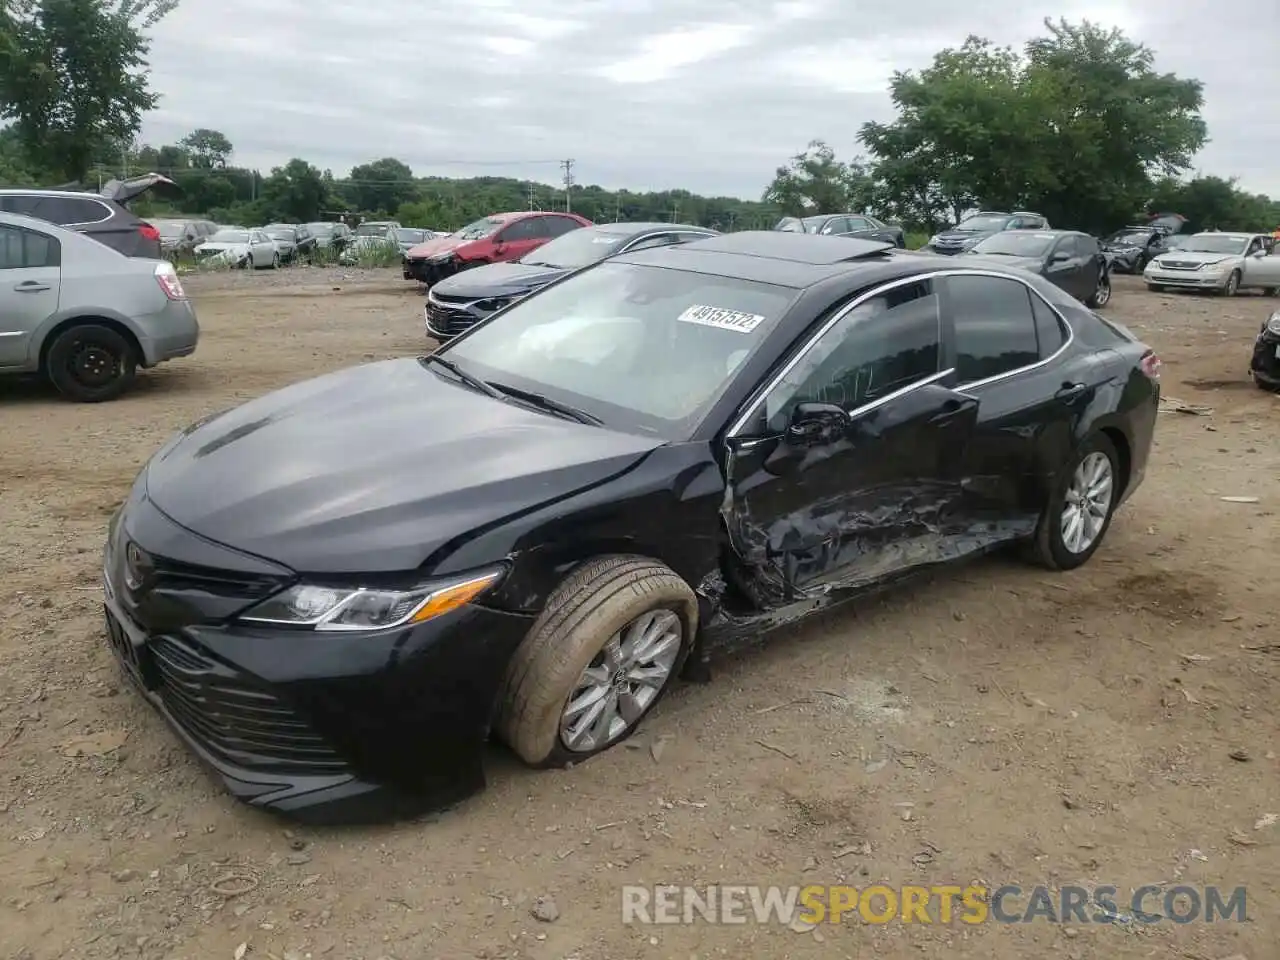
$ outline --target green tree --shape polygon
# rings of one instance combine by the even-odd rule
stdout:
[[[1087,23],[1045,22],[1047,35],[1028,42],[1021,54],[972,36],[960,48],[942,50],[925,71],[896,73],[889,88],[899,116],[891,124],[865,123],[859,136],[875,162],[875,177],[888,203],[912,208],[921,221],[944,214],[951,220],[973,204],[998,209],[1035,209],[1059,225],[1102,230],[1128,218],[1145,202],[1153,174],[1182,171],[1205,140],[1200,82],[1154,71],[1152,51],[1119,32]]]
[[[216,169],[225,168],[233,150],[232,142],[220,131],[204,128],[198,128],[180,140],[178,145],[189,159],[191,166],[203,169]]]
[[[785,215],[798,216],[846,212],[849,205],[852,173],[848,165],[837,160],[831,147],[821,140],[814,140],[809,143],[805,151],[792,157],[785,166],[777,168],[774,179],[766,189],[763,196],[764,202],[774,205]]]
[[[348,185],[345,191],[347,198],[358,211],[380,211],[390,214],[406,203],[413,201],[417,196],[417,190],[410,167],[397,159],[388,157],[354,167],[351,171]]]
[[[7,0],[0,47],[0,116],[11,121],[28,160],[71,181],[84,177],[95,158],[93,153],[109,141],[131,141],[139,128],[142,115],[156,105],[159,97],[150,91],[146,74],[148,45],[146,31],[176,7],[178,0]]]
[[[1280,205],[1265,196],[1249,194],[1239,189],[1235,180],[1203,175],[1184,182],[1171,177],[1163,178],[1154,185],[1147,206],[1148,212],[1172,212],[1181,214],[1188,219],[1188,230],[1212,229],[1254,231],[1270,231],[1280,224]]]
[[[282,167],[274,168],[269,176],[262,182],[262,199],[272,218],[278,217],[296,222],[315,221],[326,206],[327,190],[321,171],[303,159],[294,158]]]

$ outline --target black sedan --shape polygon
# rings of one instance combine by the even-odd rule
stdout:
[[[884,222],[865,214],[827,214],[804,217],[785,217],[777,223],[773,229],[780,232],[802,233],[837,236],[886,242],[905,249],[905,234],[901,226]]]
[[[176,435],[150,459],[109,528],[104,576],[107,634],[127,676],[240,800],[316,822],[365,819],[452,803],[484,786],[482,755],[491,732],[534,768],[578,763],[628,737],[679,675],[706,680],[713,653],[928,567],[1018,543],[1039,563],[1059,571],[1080,566],[1100,547],[1115,511],[1143,481],[1158,411],[1158,359],[1125,329],[1098,317],[1044,279],[977,260],[969,265],[844,238],[749,232],[616,256],[542,288],[429,356],[365,364],[287,387],[200,422]]]
[[[1107,258],[1112,271],[1140,275],[1151,260],[1170,250],[1167,241],[1169,234],[1161,227],[1150,225],[1135,225],[1120,230],[1106,238],[1102,244],[1102,251]]]
[[[1252,379],[1260,389],[1272,391],[1280,390],[1280,311],[1274,311],[1263,323],[1255,340],[1250,367]]]
[[[998,233],[983,239],[963,255],[997,259],[1003,265],[1018,267],[1040,275],[1092,308],[1101,308],[1109,302],[1112,290],[1108,261],[1095,238],[1080,232],[1061,230],[1012,230]]]
[[[690,225],[649,222],[645,223],[614,223],[573,230],[539,247],[521,260],[483,265],[451,276],[434,284],[428,292],[425,313],[427,335],[438,341],[447,341],[518,299],[572,271],[612,256],[636,250],[687,242],[717,236],[717,231]]]

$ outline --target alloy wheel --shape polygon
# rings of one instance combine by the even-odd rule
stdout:
[[[619,740],[637,723],[660,694],[670,679],[683,642],[683,623],[672,610],[658,609],[640,615],[611,636],[600,652],[583,671],[567,701],[561,716],[560,737],[566,749],[576,753],[590,753]]]
[[[1111,462],[1105,453],[1094,451],[1085,456],[1076,469],[1066,493],[1061,518],[1061,535],[1064,548],[1072,554],[1082,554],[1092,546],[1105,526],[1110,510],[1114,493],[1114,474]]]

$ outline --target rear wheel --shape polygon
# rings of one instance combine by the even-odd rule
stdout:
[[[1119,458],[1113,443],[1104,434],[1094,434],[1083,443],[1066,469],[1061,473],[1039,522],[1031,548],[1032,558],[1045,567],[1056,570],[1069,570],[1083,565],[1099,547],[1109,528],[1119,496]]]
[[[111,328],[100,324],[84,324],[72,327],[59,334],[50,347],[45,362],[46,374],[57,390],[67,399],[78,402],[100,402],[115,399],[130,385],[136,375],[137,359],[133,346],[122,334]]]
[[[1110,299],[1112,291],[1110,278],[1104,270],[1099,275],[1094,292],[1086,302],[1087,306],[1096,309],[1106,306]]]
[[[496,724],[498,734],[528,766],[543,768],[583,761],[628,737],[671,685],[678,665],[697,628],[697,600],[688,584],[661,562],[639,557],[610,556],[588,562],[568,577],[556,590],[508,666]]]

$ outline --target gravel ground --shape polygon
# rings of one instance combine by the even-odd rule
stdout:
[[[678,688],[633,743],[569,771],[532,773],[495,747],[488,791],[453,812],[427,821],[363,830],[299,830],[230,802],[121,680],[100,635],[99,563],[105,523],[144,461],[176,427],[241,400],[336,367],[423,351],[421,295],[391,271],[303,269],[190,277],[205,335],[195,356],[146,372],[124,400],[96,406],[64,404],[39,385],[0,384],[0,597],[5,610],[0,636],[0,956],[26,958],[477,958],[940,957],[990,960],[1275,957],[1280,856],[1275,585],[1280,489],[1280,402],[1247,381],[1249,343],[1273,301],[1154,295],[1121,278],[1110,310],[1162,353],[1166,396],[1212,409],[1199,415],[1162,414],[1149,477],[1087,568],[1057,577],[1005,561],[982,561],[773,637],[766,647],[723,663],[713,684]],[[618,893],[622,883],[875,883],[1114,884],[1123,892],[1143,884],[1247,885],[1250,922],[1131,925],[841,925],[625,926]]]

